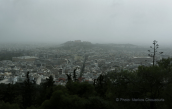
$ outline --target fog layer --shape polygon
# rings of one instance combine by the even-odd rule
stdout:
[[[170,45],[172,37],[172,1],[170,0],[1,0],[0,3],[0,42],[49,42],[56,43],[69,41],[74,40],[89,41],[93,43],[125,43],[138,44],[142,45],[151,44],[153,40],[157,40],[160,45]]]

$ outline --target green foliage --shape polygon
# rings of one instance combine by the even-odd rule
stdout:
[[[22,90],[21,94],[22,92],[21,96],[22,94],[22,108],[26,108],[32,106],[30,105],[35,104],[36,99],[36,95],[35,97],[37,91],[36,90],[35,84],[31,82],[33,81],[30,81],[29,74],[29,73],[28,71],[27,73],[27,77],[23,84]]]
[[[172,63],[170,65],[170,61],[171,63],[172,61],[172,58],[164,59],[165,58],[161,59],[163,60],[157,61],[158,66],[163,69],[169,69],[171,72]]]
[[[46,100],[51,98],[53,91],[54,85],[54,81],[53,76],[49,75],[51,76],[47,79],[46,78],[46,82],[40,85],[39,89],[38,87],[39,91],[39,95],[37,97],[36,102],[39,107],[42,103],[43,102]]]
[[[135,74],[127,71],[121,71],[123,72],[115,73],[111,72],[107,75],[109,78],[111,82],[110,86],[108,90],[108,93],[105,94],[108,95],[110,93],[111,96],[107,96],[112,100],[115,100],[115,98],[129,98],[131,97],[133,92],[137,91],[137,90],[133,88],[137,87],[133,85],[136,85],[134,84],[136,76],[135,78]]]
[[[48,109],[46,108],[53,109],[57,108],[62,109],[70,109],[68,108],[72,109],[77,108],[81,108],[85,106],[83,105],[85,105],[87,101],[86,100],[81,98],[76,95],[70,95],[67,93],[65,93],[61,91],[55,91],[52,96],[50,100],[46,100],[41,106],[40,109]]]
[[[77,96],[88,98],[89,96],[93,96],[95,93],[94,86],[93,85],[86,82],[78,83],[80,82],[73,82],[68,84],[67,83],[66,87],[68,90],[70,94],[75,95],[79,95]]]
[[[171,101],[172,93],[171,94],[172,88],[170,87],[172,84],[172,73],[170,72],[169,72],[168,68],[164,68],[163,63],[166,64],[167,60],[162,60],[160,66],[152,66],[148,67],[144,66],[139,66],[137,71],[136,72],[122,71],[118,73],[111,72],[107,75],[109,78],[112,84],[112,86],[107,93],[107,97],[111,100],[113,100],[113,98],[129,98],[129,99],[136,98],[140,98],[144,99],[147,98],[154,99],[158,99],[162,98],[165,99],[165,102],[144,102],[140,103],[136,102],[126,103],[121,104],[121,102],[117,103],[120,108],[124,108],[124,106],[126,106],[132,108],[137,105],[138,108],[148,108],[148,107],[152,109],[156,108],[157,109],[166,108],[168,104],[168,108],[169,107],[171,106],[169,102]],[[114,100],[115,103],[115,99]]]
[[[40,109],[48,109],[46,108],[53,109],[57,108],[62,109],[74,109],[78,108],[85,109],[112,109],[113,105],[110,102],[106,101],[99,97],[90,97],[87,99],[80,97],[77,95],[71,95],[67,93],[65,93],[61,91],[55,91],[52,96],[50,100],[46,100],[41,106]]]
[[[61,85],[59,85],[54,87],[53,88],[53,92],[60,90],[64,92],[65,93],[69,93],[66,87]]]
[[[73,79],[75,80],[72,80],[76,82],[77,81],[77,77],[76,72],[77,69],[74,69],[73,74]],[[69,81],[71,80],[69,79],[68,79]]]
[[[110,82],[108,76],[103,75],[105,76],[101,75],[97,78],[96,82],[95,80],[94,83],[95,89],[99,96],[104,97],[106,96],[106,91],[107,93],[108,88],[110,88]]]
[[[101,97],[95,96],[93,97],[89,97],[88,101],[89,100],[88,108],[91,109],[114,109],[115,108],[110,101],[102,99]]]
[[[49,78],[46,78],[46,82],[43,84],[45,88],[53,87],[54,86],[54,82],[55,82],[52,75],[51,74]]]
[[[32,105],[31,107],[27,107],[26,109],[38,109],[36,107]]]
[[[6,104],[4,101],[1,101],[0,104],[0,109],[20,109],[18,105],[19,104],[11,104],[7,102]]]
[[[11,104],[14,99],[15,94],[12,90],[13,88],[11,84],[8,84],[5,90],[4,91],[4,95],[3,100],[6,102],[10,102]]]

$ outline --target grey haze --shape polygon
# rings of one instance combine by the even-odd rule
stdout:
[[[29,42],[36,42],[59,43],[74,40],[89,41],[93,43],[111,43],[124,44],[126,43],[142,45],[150,45],[153,40],[157,40],[159,45],[170,45],[172,41],[172,0],[0,0],[0,42],[14,42],[18,43]]]

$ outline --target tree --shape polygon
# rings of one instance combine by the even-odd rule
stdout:
[[[100,96],[104,98],[105,98],[107,90],[108,90],[109,86],[109,81],[110,83],[108,76],[106,75],[102,75],[102,74],[96,79],[94,79],[94,81],[93,85],[94,85],[96,90],[99,95]]]
[[[75,70],[74,68],[73,74],[73,78],[74,80],[72,81],[76,81],[74,82],[78,81],[76,73],[77,67]]]
[[[172,58],[164,59],[165,58],[162,59],[158,61],[157,62],[158,66],[162,68],[163,69],[168,69],[170,73],[172,66]]]
[[[67,74],[66,73],[68,82],[67,83],[73,82],[72,81],[71,74]]]
[[[73,81],[73,82],[77,82],[78,81],[76,71],[78,68],[75,68],[73,72],[73,80],[72,79],[71,75],[72,76],[71,74],[66,74],[68,82],[66,83],[71,83]]]
[[[21,108],[25,108],[24,109],[30,106],[35,103],[35,99],[36,101],[35,97],[35,93],[36,91],[35,86],[35,82],[30,81],[29,72],[27,72],[26,77],[26,79],[23,84],[22,97],[22,103],[23,107]]]
[[[151,45],[150,48],[152,48],[153,49],[153,52],[150,51],[150,50],[147,51],[150,53],[150,54],[147,55],[153,58],[153,67],[155,65],[155,56],[156,56],[157,50],[159,48],[159,45],[158,45],[156,40],[153,41],[153,47]],[[159,52],[161,55],[163,52]],[[151,54],[152,53],[152,54]]]
[[[89,96],[93,96],[95,93],[95,89],[93,85],[88,83],[89,82],[81,82],[83,83],[77,82],[72,82],[74,83],[66,84],[66,88],[67,88],[70,94],[77,95],[80,97],[88,98]]]
[[[147,99],[145,98],[154,99],[164,99],[164,101],[160,101],[156,102],[157,101],[139,102],[118,102],[118,106],[123,109],[125,105],[125,107],[133,108],[136,106],[140,109],[146,109],[144,108],[153,109],[172,108],[171,102],[172,94],[172,74],[171,69],[172,65],[170,64],[170,60],[172,59],[164,59],[162,60],[157,62],[158,64],[159,65],[149,66],[150,67],[144,66],[139,66],[137,71],[133,72],[126,71],[122,71],[118,73],[113,72],[109,72],[108,75],[107,75],[111,82],[110,88],[106,91],[106,95],[108,98],[109,99],[113,101],[114,98],[129,98],[129,99],[134,98]]]
[[[154,99],[163,98],[165,99],[165,101],[160,103],[154,102],[156,101],[151,101],[150,104],[150,108],[153,109],[162,108],[167,105],[167,103],[171,101],[170,99],[168,102],[168,100],[164,98],[168,98],[170,95],[172,98],[171,90],[172,92],[171,84],[172,86],[172,73],[170,72],[169,72],[168,68],[166,69],[159,66],[151,66],[149,67],[141,66],[138,68],[137,75],[137,82],[141,87],[143,89],[139,91],[142,92],[142,95],[148,98]],[[167,62],[165,61],[163,62],[165,62],[164,64]],[[161,64],[163,64],[162,62]]]
[[[46,78],[46,82],[42,84],[43,86],[43,88],[41,92],[41,97],[40,95],[39,100],[40,98],[39,105],[41,101],[42,102],[45,100],[50,99],[51,96],[53,92],[53,86],[55,86],[54,83],[55,82],[52,75],[50,75],[49,78]]]
[[[78,108],[78,109],[80,108],[85,109],[86,103],[87,105],[87,100],[79,97],[76,95],[71,95],[67,93],[60,90],[56,90],[58,91],[55,91],[50,99],[43,102],[40,108],[41,109],[58,109],[56,108],[63,109],[74,109]]]
[[[7,102],[6,104],[4,101],[1,101],[0,104],[0,109],[20,109],[18,105],[19,104],[11,104]]]
[[[53,76],[51,75],[50,74],[49,78],[46,78],[46,82],[44,84],[45,87],[48,88],[54,86],[54,81],[55,83]]]
[[[17,95],[14,85],[9,83],[7,86],[7,87],[5,91],[3,100],[6,102],[12,103],[15,102],[15,99]]]

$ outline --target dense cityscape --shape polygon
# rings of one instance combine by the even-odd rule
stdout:
[[[6,83],[4,84],[13,83],[13,84],[23,82],[26,78],[26,74],[29,70],[31,79],[35,80],[38,85],[45,81],[45,79],[52,75],[54,79],[56,85],[60,84],[61,85],[65,85],[67,82],[67,78],[66,74],[73,74],[73,69],[77,68],[76,72],[78,76],[77,77],[80,82],[87,81],[93,83],[94,79],[98,78],[100,74],[105,74],[110,71],[114,71],[118,72],[123,69],[124,70],[136,71],[140,65],[151,66],[152,64],[152,58],[148,54],[148,48],[138,47],[137,45],[127,44],[93,44],[90,42],[78,40],[73,41],[69,41],[60,45],[57,45],[57,47],[53,46],[49,48],[42,47],[36,48],[32,48],[31,45],[27,45],[23,48],[15,48],[13,45],[13,48],[1,48],[0,54],[11,52],[20,54],[20,56],[14,57],[8,60],[2,60],[1,58],[0,65],[0,71],[1,79],[0,83]],[[163,58],[171,57],[171,52],[167,49],[159,49],[165,53],[163,54],[155,56],[157,61]],[[82,78],[81,76],[82,73]]]

